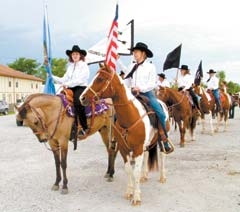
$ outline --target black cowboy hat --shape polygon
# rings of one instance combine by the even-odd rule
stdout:
[[[120,74],[120,76],[125,74],[121,69],[119,76]]]
[[[164,73],[160,73],[159,75],[158,73],[158,76],[164,79],[166,79],[166,77]]]
[[[139,42],[135,45],[136,46],[129,50],[133,51],[136,50],[140,50],[145,52],[147,57],[150,58],[154,57],[153,56],[153,54],[151,50],[149,50],[147,45],[141,42]]]
[[[212,69],[210,69],[207,73],[209,74],[213,73],[217,73]]]
[[[183,65],[179,68],[182,70],[186,70],[189,71],[189,69],[187,65]]]
[[[81,49],[80,49],[78,45],[74,45],[72,48],[72,50],[66,50],[66,53],[69,57],[72,53],[73,52],[79,52],[81,55],[86,56],[87,54],[87,52],[85,50]]]

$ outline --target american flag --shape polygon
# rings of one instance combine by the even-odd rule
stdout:
[[[107,65],[115,71],[116,71],[116,64],[117,56],[117,52],[118,44],[117,46],[118,36],[118,21],[117,23],[118,17],[118,2],[116,5],[115,17],[113,21],[109,32],[108,39],[108,43],[107,48],[106,57],[105,61]]]

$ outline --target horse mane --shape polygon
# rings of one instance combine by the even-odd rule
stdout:
[[[21,118],[26,118],[27,111],[30,107],[29,104],[34,98],[44,96],[53,97],[53,95],[42,93],[34,93],[36,94],[32,94],[28,96],[22,105],[18,108],[19,114]]]

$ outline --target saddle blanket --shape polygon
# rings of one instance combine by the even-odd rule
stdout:
[[[73,117],[75,116],[75,113],[74,106],[71,106],[69,103],[69,102],[64,94],[56,94],[61,98],[64,108],[65,108],[68,115],[68,116]],[[109,108],[109,107],[105,101],[104,99],[101,99],[99,103],[95,105],[95,109],[94,113],[95,115],[99,115],[108,110]],[[86,106],[85,109],[86,117],[88,118],[92,116],[92,110],[91,106]]]

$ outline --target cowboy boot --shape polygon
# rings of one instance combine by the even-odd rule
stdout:
[[[165,132],[164,131],[161,126],[160,128],[159,126],[159,132],[158,132],[159,134],[158,141],[161,151],[162,151],[167,154],[168,154],[174,151],[174,147],[172,143],[169,140],[167,136],[167,133]]]

